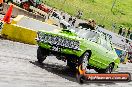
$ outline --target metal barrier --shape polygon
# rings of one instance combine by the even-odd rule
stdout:
[[[35,44],[36,44],[35,38],[37,37],[37,32],[34,30],[28,29],[30,28],[25,28],[15,24],[9,24],[5,23],[1,32],[2,37],[15,41],[21,42],[34,45]]]

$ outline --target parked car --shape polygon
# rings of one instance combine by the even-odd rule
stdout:
[[[26,10],[30,11],[34,10],[30,8],[33,8],[30,6],[32,6],[43,11],[43,12],[48,13],[52,10],[50,9],[43,4],[42,0],[6,0],[4,1],[8,3],[9,2],[10,2]]]
[[[77,66],[82,65],[82,69],[89,69],[93,68],[99,73],[110,73],[117,68],[120,62],[120,59],[119,59],[117,54],[116,54],[115,50],[112,45],[111,42],[107,36],[101,33],[95,31],[80,29],[71,31],[72,29],[71,30],[67,29],[63,29],[61,30],[56,30],[56,32],[52,32],[42,30],[38,31],[38,35],[37,40],[36,38],[38,44],[37,57],[38,62],[41,63],[46,59],[46,57],[52,54],[56,56],[57,59],[67,61],[67,66],[68,66],[73,69],[75,69]]]
[[[49,19],[53,21],[53,24],[62,28],[66,29],[72,26],[68,23],[68,22],[63,19],[62,15],[57,12],[53,11],[51,15],[50,14]]]

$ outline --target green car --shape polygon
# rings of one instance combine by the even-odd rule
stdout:
[[[116,53],[114,47],[113,49],[112,44],[110,38],[105,35],[105,34],[91,30],[85,29],[69,29],[71,30],[65,29],[61,29],[63,30],[58,30],[54,32],[46,31],[42,30],[37,32],[38,33],[38,37],[36,39],[38,44],[37,55],[38,62],[41,63],[45,60],[47,56],[51,55],[51,54],[56,56],[57,59],[62,60],[67,62],[67,66],[68,66],[73,69],[75,69],[77,66],[82,65],[82,69],[94,69],[99,73],[110,73],[116,69],[117,69],[120,62],[120,61]]]

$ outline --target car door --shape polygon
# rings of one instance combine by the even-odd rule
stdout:
[[[100,66],[103,68],[107,66],[107,62],[109,61],[107,61],[109,57],[108,53],[109,55],[109,51],[107,49],[107,41],[102,38],[100,38],[98,44],[98,48],[99,60]]]
[[[100,62],[103,62],[101,63],[107,67],[113,60],[114,55],[115,56],[114,50],[113,52],[114,48],[113,50],[111,43],[110,45],[110,40],[109,40],[105,38],[101,38],[100,40],[101,42],[100,43],[102,47],[103,48],[99,50],[103,52],[102,54],[104,55],[100,58]]]
[[[106,51],[105,52],[106,48],[105,50],[100,44],[100,43],[99,39],[100,41],[99,36],[97,33],[95,36],[94,34],[97,32],[94,33],[92,32],[91,31],[88,37],[88,39],[89,37],[91,42],[90,47],[92,51],[92,55],[90,59],[90,64],[91,64],[97,67],[104,67],[102,65],[102,61],[99,60],[104,56],[104,54]],[[92,36],[94,35],[94,37]],[[93,38],[90,38],[91,37]]]

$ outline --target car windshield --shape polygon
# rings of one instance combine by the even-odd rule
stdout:
[[[108,36],[106,35],[108,34],[100,33],[100,34],[95,31],[88,29],[79,29],[71,28],[70,30],[75,32],[79,37],[86,39],[99,44],[106,48],[106,49],[110,51],[111,50],[113,50],[113,47],[111,42],[111,38]],[[99,38],[100,38],[100,39],[99,40]]]
[[[99,35],[97,32],[93,31],[86,29],[88,30],[82,29],[81,29],[76,32],[79,37],[89,40],[96,42],[97,42]]]

